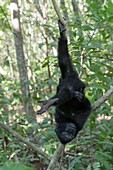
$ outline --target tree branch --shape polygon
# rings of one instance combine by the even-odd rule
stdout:
[[[16,132],[11,128],[5,124],[0,121],[0,127],[1,127],[11,134],[20,141],[25,144],[29,147],[31,148],[38,153],[43,157],[48,160],[49,160],[49,159],[48,155],[44,153],[44,152],[39,149],[38,148],[38,147],[30,142],[25,138],[21,136],[21,135]]]
[[[50,163],[47,170],[53,170],[61,155],[65,147],[65,145],[61,144],[59,144],[59,145],[56,151],[55,151]],[[63,169],[65,169],[64,167]]]
[[[66,22],[62,16],[62,15],[57,4],[55,0],[52,0],[53,5],[57,15],[63,25],[66,27]]]
[[[106,101],[113,92],[113,86],[111,86],[109,90],[99,99],[95,102],[94,103],[92,106],[92,111],[94,111],[102,104]]]

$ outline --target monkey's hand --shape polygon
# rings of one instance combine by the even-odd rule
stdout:
[[[78,91],[74,91],[74,97],[78,99],[80,103],[84,98],[84,95],[80,92]]]
[[[41,101],[38,102],[43,104],[42,105],[41,109],[37,111],[37,114],[42,114],[47,111],[49,107],[55,104],[55,102],[56,102],[60,99],[56,98],[50,98],[52,99]]]

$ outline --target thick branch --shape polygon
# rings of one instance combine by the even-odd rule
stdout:
[[[30,148],[37,152],[38,153],[46,159],[49,160],[49,159],[48,155],[43,152],[44,151],[39,150],[37,146],[28,141],[27,139],[23,137],[8,126],[0,121],[0,127],[1,127],[11,134],[20,141],[25,144]]]
[[[60,143],[52,158],[47,170],[53,170],[61,155],[65,147],[65,145],[61,144]]]
[[[53,5],[57,15],[58,15],[59,18],[62,24],[66,27],[66,22],[62,16],[62,15],[57,4],[55,0],[52,0]]]

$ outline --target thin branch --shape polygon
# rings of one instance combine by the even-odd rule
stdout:
[[[34,1],[35,5],[41,17],[43,18],[43,13],[39,3],[39,1],[35,0]]]
[[[95,33],[101,22],[101,21],[97,23],[97,25],[94,30],[92,34],[89,38],[89,40],[87,44],[88,46],[91,41]]]
[[[58,15],[58,17],[63,25],[66,27],[66,22],[62,16],[62,15],[57,4],[55,0],[52,0],[53,5],[57,15]]]
[[[113,92],[113,86],[111,86],[109,90],[99,99],[95,102],[94,103],[92,106],[92,111],[94,111],[102,104],[106,101]]]
[[[25,144],[30,148],[37,152],[38,153],[43,157],[48,160],[49,160],[49,159],[48,155],[44,153],[44,152],[39,149],[38,148],[37,146],[30,142],[25,138],[21,136],[21,135],[16,132],[11,128],[5,124],[0,121],[0,127],[1,127],[11,134],[20,141]]]

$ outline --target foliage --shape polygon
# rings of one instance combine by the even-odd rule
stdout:
[[[113,83],[113,36],[112,32],[113,26],[113,4],[111,0],[105,1],[101,0],[85,1],[79,0],[78,6],[80,11],[77,13],[72,12],[72,6],[71,1],[65,0],[66,7],[60,8],[67,11],[69,19],[68,24],[69,49],[73,64],[79,73],[82,79],[87,84],[86,94],[92,103],[102,96]],[[57,18],[54,9],[50,0],[48,1],[40,0],[39,4],[43,12],[46,17],[42,18],[33,1],[27,1],[19,1],[24,47],[25,56],[28,72],[30,90],[33,101],[35,111],[39,110],[38,100],[42,99],[46,99],[52,96],[55,92],[59,77],[60,74],[57,61],[57,41],[58,37]],[[23,108],[22,97],[21,93],[19,76],[17,66],[16,55],[14,47],[13,33],[11,27],[10,19],[9,0],[1,2],[0,7],[0,49],[1,53],[0,68],[0,120],[9,125],[23,136],[35,143],[49,155],[52,156],[59,142],[54,132],[54,119],[53,121],[54,108],[51,108],[48,113],[43,116],[37,117],[37,123],[29,124],[28,120]],[[93,170],[100,170],[113,169],[113,125],[112,127],[113,121],[112,115],[113,111],[113,94],[105,103],[92,114],[77,138],[66,146],[66,151],[62,160],[64,166],[70,170]],[[48,162],[29,148],[26,148],[26,146],[12,137],[11,135],[0,128],[0,170],[18,169],[27,170],[33,169],[37,164],[41,167],[47,167]],[[33,135],[29,135],[32,127],[35,131]]]
[[[14,163],[10,161],[9,161],[5,163],[1,169],[0,167],[0,170],[11,170],[9,169],[17,170],[21,170],[19,169],[24,170],[30,170],[32,169],[26,166],[21,163]]]

